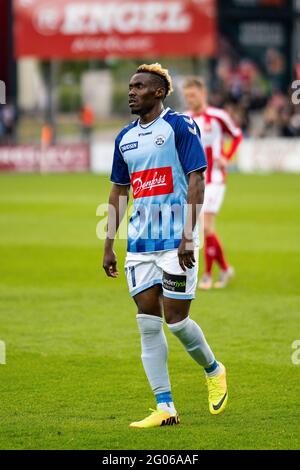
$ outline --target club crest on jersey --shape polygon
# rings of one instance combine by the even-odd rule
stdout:
[[[132,143],[128,143],[121,146],[121,149],[122,153],[125,153],[126,151],[138,149],[138,142],[130,142]]]
[[[163,167],[161,168],[151,169],[143,171],[132,173],[131,180],[133,195],[134,199],[145,197],[157,196],[161,195],[170,194],[174,192],[172,169],[172,167]]]
[[[155,144],[159,147],[163,146],[166,140],[166,138],[164,136],[160,135],[156,137],[155,140]]]

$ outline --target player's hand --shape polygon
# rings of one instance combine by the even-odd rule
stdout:
[[[193,240],[189,240],[185,238],[183,238],[178,249],[178,255],[179,263],[183,271],[186,271],[186,269],[192,269],[195,265],[196,262],[194,254],[194,244]]]
[[[114,250],[106,250],[104,254],[103,261],[103,269],[105,270],[106,274],[108,277],[117,278],[119,274],[117,267],[117,259]]]

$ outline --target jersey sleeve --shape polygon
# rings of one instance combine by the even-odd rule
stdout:
[[[175,138],[177,151],[183,170],[186,175],[195,171],[200,170],[204,171],[207,167],[207,162],[205,153],[201,141],[201,136],[199,128],[192,118],[185,116],[179,116],[175,130]]]
[[[235,123],[231,117],[226,111],[222,111],[222,114],[221,112],[219,118],[222,128],[223,132],[226,133],[234,139],[234,138],[238,138],[242,136],[242,132],[241,130]]]
[[[232,158],[240,144],[243,138],[243,135],[241,129],[237,126],[236,125],[231,117],[227,112],[223,111],[221,115],[220,121],[222,128],[223,132],[227,134],[232,138],[232,142],[230,148],[225,153],[224,148],[222,152],[224,157],[228,160]]]
[[[128,167],[124,159],[119,147],[120,142],[120,138],[118,137],[115,142],[115,147],[112,166],[111,179],[110,177],[111,182],[120,185],[127,185],[131,184],[128,168]]]

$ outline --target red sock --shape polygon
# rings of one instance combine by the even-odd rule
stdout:
[[[217,247],[214,234],[205,237],[204,253],[205,259],[205,271],[209,276],[210,274],[211,276],[213,263],[216,258],[217,254]]]
[[[225,258],[225,257],[222,245],[217,236],[215,235],[214,234],[215,239],[216,253],[216,259],[219,265],[223,271],[227,271],[228,270],[229,266]]]

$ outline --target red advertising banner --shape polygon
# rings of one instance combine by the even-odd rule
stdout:
[[[45,59],[58,58],[70,59],[83,58],[127,57],[172,56],[213,56],[216,52],[217,9],[215,0],[50,0],[14,0],[15,10],[15,40],[17,57],[32,56]]]
[[[0,147],[0,171],[27,172],[57,173],[72,172],[85,172],[90,170],[89,146],[83,145],[75,145],[63,146],[59,146],[53,146],[43,149],[38,146],[22,146]]]

